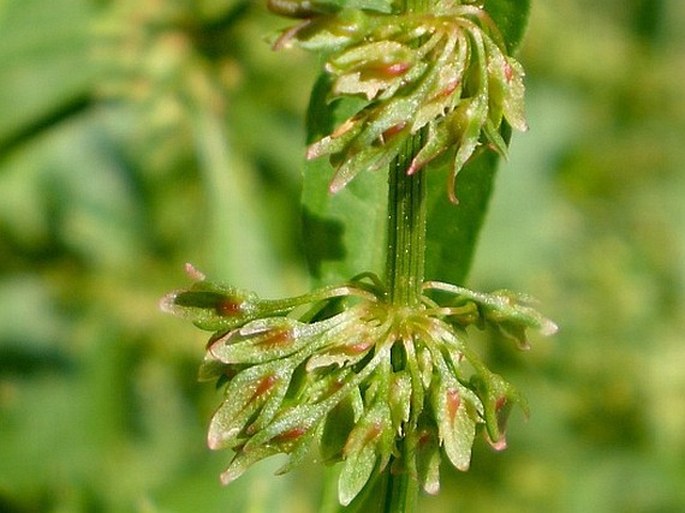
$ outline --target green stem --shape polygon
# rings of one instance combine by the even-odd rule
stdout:
[[[426,192],[424,173],[420,172],[414,175],[407,175],[406,171],[414,157],[422,145],[425,133],[421,132],[408,139],[399,155],[390,166],[389,175],[388,218],[388,243],[386,265],[386,281],[389,292],[389,299],[392,304],[399,306],[417,306],[420,300],[425,264]]]
[[[418,494],[418,481],[406,472],[395,474],[388,470],[386,493],[384,502],[383,513],[409,513],[415,511]]]
[[[411,176],[406,172],[412,160],[423,144],[426,132],[422,131],[408,139],[399,155],[392,163],[389,170],[388,223],[388,242],[386,266],[386,280],[388,287],[389,301],[394,305],[401,307],[417,307],[420,303],[422,282],[424,277],[426,218],[426,186],[423,171]],[[418,492],[418,484],[415,478],[404,472],[393,474],[391,470],[393,466],[391,461],[386,470],[386,482],[383,505],[380,509],[383,513],[412,513],[415,509]],[[398,442],[400,452],[405,452],[405,439]]]
[[[398,156],[392,163],[389,170],[388,209],[388,244],[386,260],[386,280],[390,302],[394,305],[404,307],[417,307],[420,303],[425,263],[426,210],[426,188],[424,171],[408,176],[407,171],[413,159],[425,142],[426,130],[424,129],[407,140]],[[386,486],[381,511],[385,513],[410,513],[415,511],[418,495],[418,481],[407,472],[401,471],[397,473],[392,472],[393,465],[391,460],[385,471]],[[405,0],[405,11],[421,11],[430,6],[431,0]],[[406,452],[406,439],[397,442],[401,453]]]
[[[425,142],[426,130],[422,128],[420,132],[407,139],[399,154],[390,165],[389,173],[388,206],[388,244],[386,260],[386,281],[389,292],[389,299],[392,304],[399,306],[416,306],[420,303],[421,289],[424,275],[425,257],[426,211],[426,188],[423,172],[408,176],[407,171],[413,159]],[[428,10],[433,0],[404,0],[404,10],[408,12],[418,12]]]

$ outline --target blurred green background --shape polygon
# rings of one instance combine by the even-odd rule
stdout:
[[[230,487],[221,488],[217,477],[230,455],[205,449],[205,428],[219,398],[212,386],[195,382],[206,336],[183,321],[163,316],[156,307],[162,294],[187,282],[182,269],[187,259],[211,276],[271,296],[303,292],[308,286],[299,221],[305,107],[317,69],[316,59],[299,51],[272,53],[264,37],[288,23],[268,15],[261,2],[236,0],[0,0],[0,512],[235,512],[304,513],[316,511],[322,492],[319,468],[306,468],[275,479],[276,460],[263,462]],[[529,32],[520,57],[527,69],[529,133],[515,136],[510,160],[501,171],[468,286],[481,289],[508,287],[533,294],[561,329],[556,337],[536,340],[527,354],[483,339],[482,348],[494,367],[527,394],[533,410],[528,422],[518,413],[511,421],[509,449],[497,455],[478,441],[471,471],[461,475],[445,466],[440,496],[422,499],[421,511],[609,513],[676,513],[685,511],[685,14],[683,0],[542,0],[534,2]]]

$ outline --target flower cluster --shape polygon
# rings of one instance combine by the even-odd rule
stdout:
[[[326,288],[303,296],[281,300],[263,300],[253,294],[205,281],[203,276],[193,270],[195,281],[190,288],[169,294],[161,304],[165,310],[191,319],[202,329],[213,331],[199,377],[225,384],[225,398],[211,421],[207,442],[212,449],[231,448],[236,454],[221,479],[225,484],[237,478],[254,462],[281,452],[291,456],[283,472],[307,459],[329,463],[343,461],[339,482],[339,502],[349,504],[374,474],[391,464],[393,471],[410,473],[431,494],[439,489],[439,465],[443,455],[458,469],[468,469],[475,434],[482,426],[487,439],[497,450],[505,447],[505,422],[512,405],[518,404],[526,410],[525,402],[509,382],[489,371],[467,342],[466,330],[470,326],[492,326],[526,346],[525,330],[530,327],[551,334],[557,327],[530,307],[527,299],[505,291],[483,294],[440,282],[425,282],[421,306],[409,308],[391,304],[379,279],[367,274],[343,286]]]
[[[308,2],[310,9],[296,13],[305,20],[282,33],[275,46],[279,48],[293,44],[327,55],[325,68],[331,77],[330,100],[350,95],[366,99],[364,107],[329,134],[309,147],[308,158],[328,156],[337,169],[329,188],[337,192],[363,170],[377,170],[385,167],[397,156],[404,141],[424,128],[427,132],[424,143],[406,172],[415,173],[442,154],[451,153],[452,167],[448,192],[452,201],[456,201],[454,182],[457,174],[480,145],[484,144],[506,156],[506,143],[502,134],[507,126],[526,131],[523,109],[523,69],[515,59],[508,55],[506,45],[493,21],[481,7],[454,0],[437,0],[429,12],[392,12],[392,5],[382,1],[368,2],[367,9],[333,9],[328,3]]]

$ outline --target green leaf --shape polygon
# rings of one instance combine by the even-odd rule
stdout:
[[[509,52],[513,52],[519,45],[523,37],[527,23],[530,8],[530,4],[529,0],[484,0],[484,8],[490,15],[499,29],[508,47]]]
[[[435,169],[431,166],[423,171],[428,173],[428,190],[427,194],[428,220],[426,239],[426,278],[439,280],[451,283],[463,284],[470,268],[478,237],[487,209],[499,158],[494,152],[487,151],[474,158],[459,172],[456,183],[457,206],[449,202],[445,188],[446,177],[444,169]]]
[[[319,281],[327,283],[348,279],[362,271],[371,271],[381,275],[385,258],[386,190],[386,172],[362,173],[337,194],[329,193],[329,184],[335,171],[326,158],[319,158],[306,163],[303,187],[303,216],[305,251],[312,275]],[[308,113],[308,141],[313,142],[328,134],[343,121],[359,110],[362,104],[359,100],[349,99],[327,103],[326,99],[331,89],[330,79],[324,74],[317,83],[313,91]]]

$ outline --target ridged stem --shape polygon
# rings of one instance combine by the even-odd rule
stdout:
[[[390,302],[397,307],[418,307],[421,300],[421,288],[424,276],[426,220],[426,188],[424,171],[408,176],[407,171],[412,160],[425,141],[425,132],[423,130],[408,139],[399,155],[392,163],[389,170],[388,223],[388,242],[386,266],[386,280]],[[392,473],[392,460],[385,471],[385,492],[383,496],[383,506],[379,509],[384,513],[410,513],[415,511],[418,493],[418,481],[406,472]],[[405,452],[406,440],[398,440],[398,450]]]
[[[388,244],[386,262],[386,278],[390,303],[402,307],[415,307],[420,304],[421,288],[424,279],[426,220],[426,192],[425,173],[421,172],[411,175],[406,174],[411,162],[425,142],[426,130],[424,129],[407,140],[398,156],[392,163],[389,170],[388,215]],[[386,469],[386,483],[381,512],[386,513],[413,513],[416,508],[419,486],[417,480],[406,472],[392,473],[392,461]],[[430,7],[432,0],[405,0],[404,9],[409,12],[426,11]],[[406,452],[406,440],[400,440],[397,447],[402,453]]]
[[[399,155],[390,166],[389,175],[388,216],[388,242],[386,262],[386,281],[389,292],[389,299],[392,304],[399,306],[416,306],[420,303],[421,287],[424,276],[425,253],[426,211],[426,188],[423,171],[410,176],[406,172],[413,158],[423,144],[424,135],[422,131],[408,139]]]

